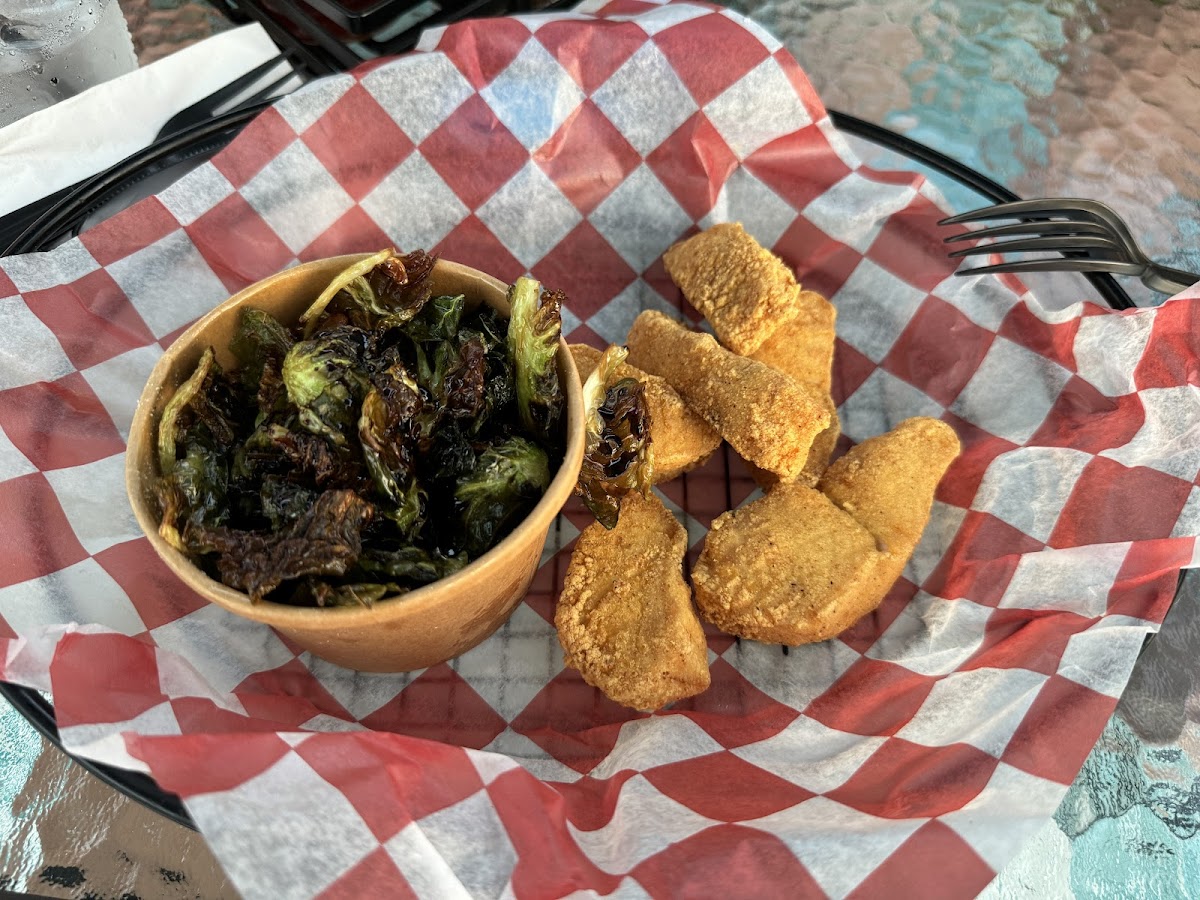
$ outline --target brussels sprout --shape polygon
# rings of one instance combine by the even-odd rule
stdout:
[[[576,491],[603,526],[610,529],[616,525],[622,496],[631,490],[638,490],[647,496],[653,483],[653,463],[651,437],[651,421],[642,383],[634,378],[622,379],[606,387],[627,355],[625,347],[609,346],[583,386],[585,417],[585,452]]]
[[[437,259],[419,250],[400,258],[389,250],[371,256],[350,266],[336,277],[301,317],[305,338],[309,338],[320,329],[327,310],[343,311],[350,322],[364,329],[387,329],[402,325],[415,317],[428,302],[431,292],[427,279]]]
[[[468,561],[465,553],[448,556],[413,546],[406,546],[396,550],[369,550],[360,558],[357,568],[368,575],[380,575],[420,585],[435,581],[461,569]]]
[[[225,584],[248,593],[253,602],[258,602],[286,580],[308,575],[342,575],[362,555],[361,531],[375,513],[372,505],[352,491],[339,490],[324,492],[303,516],[282,532],[246,531],[223,527],[207,528],[189,523],[184,533],[184,542],[193,553],[216,556],[215,566]]]
[[[462,294],[453,296],[439,296],[430,300],[414,318],[403,327],[404,333],[414,341],[425,342],[450,340],[456,337],[465,306],[465,298]]]
[[[240,373],[242,383],[257,389],[264,377],[264,370],[271,361],[280,366],[294,342],[292,336],[273,316],[261,310],[247,307],[241,310],[238,326],[229,346],[240,363]]]
[[[546,452],[531,441],[515,436],[489,447],[480,454],[472,473],[459,479],[454,495],[458,508],[463,547],[474,557],[488,550],[529,511],[545,491],[551,479]]]
[[[295,344],[283,360],[282,377],[290,401],[297,408],[299,424],[310,432],[324,437],[336,445],[344,445],[347,441],[346,433],[355,422],[360,404],[369,387],[369,381],[363,370],[363,355],[369,339],[365,332],[351,326],[341,326]]]
[[[566,297],[561,292],[551,291],[542,292],[538,282],[528,277],[520,277],[508,292],[511,309],[507,340],[508,352],[514,368],[518,416],[525,431],[537,440],[553,445],[561,442],[557,427],[562,414],[564,400],[557,373],[556,358],[561,330],[561,306]]]

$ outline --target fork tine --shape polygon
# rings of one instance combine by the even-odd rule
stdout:
[[[1143,270],[1143,265],[1105,260],[1070,258],[1062,259],[1045,259],[1010,262],[968,269],[959,270],[955,274],[959,276],[967,276],[994,273],[1051,272],[1057,271],[1080,272],[1103,272],[1126,275],[1139,275]]]
[[[1053,251],[1066,252],[1099,252],[1122,253],[1122,247],[1110,238],[1084,235],[1065,235],[1041,237],[985,244],[954,250],[947,255],[953,258],[998,253]]]
[[[947,236],[943,239],[946,244],[964,241],[1026,234],[1042,235],[1059,234],[1073,234],[1106,235],[1110,232],[1102,225],[1092,222],[1064,221],[1047,220],[1034,222],[1023,222],[989,227]]]
[[[1066,217],[1083,214],[1092,219],[1095,215],[1088,209],[1073,208],[1072,203],[1084,202],[1063,198],[1018,201],[977,209],[943,219],[938,224],[942,226],[1000,218],[1049,218],[1057,216]]]

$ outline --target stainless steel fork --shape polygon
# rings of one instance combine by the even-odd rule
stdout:
[[[955,258],[984,254],[1053,251],[1065,254],[1060,258],[1021,260],[957,271],[962,276],[993,272],[1038,272],[1059,271],[1100,272],[1136,276],[1150,289],[1167,294],[1176,293],[1200,281],[1198,275],[1160,265],[1149,259],[1140,248],[1122,219],[1108,206],[1093,199],[1059,198],[1010,202],[975,210],[941,220],[943,226],[972,222],[1011,218],[1023,220],[1014,224],[993,226],[945,238],[946,243],[987,238],[1018,238],[982,244],[949,252]]]

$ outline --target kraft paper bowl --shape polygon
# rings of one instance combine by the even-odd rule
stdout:
[[[565,341],[560,340],[556,363],[566,398],[565,456],[542,499],[522,522],[492,549],[452,575],[402,595],[384,599],[367,608],[304,608],[269,602],[252,603],[247,595],[214,580],[160,536],[155,484],[159,475],[156,453],[157,426],[167,400],[195,368],[204,349],[212,345],[220,365],[233,369],[237,362],[228,348],[243,306],[257,307],[292,325],[336,274],[365,255],[351,255],[315,261],[279,273],[240,291],[194,324],[169,348],[154,369],[139,400],[131,428],[126,463],[126,488],[139,524],[159,556],[184,583],[207,600],[245,618],[266,623],[312,654],[348,668],[371,672],[399,672],[428,667],[460,655],[486,639],[504,623],[527,592],[540,558],[549,528],[575,486],[583,457],[584,419],[579,377]],[[483,273],[451,262],[439,261],[430,277],[435,295],[463,293],[470,302],[483,302],[508,315],[507,285]]]

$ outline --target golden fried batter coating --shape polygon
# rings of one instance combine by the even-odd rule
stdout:
[[[617,525],[610,532],[596,522],[584,530],[573,553],[556,610],[555,621],[567,665],[579,670],[585,680],[616,702],[640,710],[656,709],[706,690],[710,683],[706,641],[681,570],[687,547],[687,533],[655,495],[645,499],[634,491],[624,497]]]
[[[815,486],[825,471],[840,435],[840,419],[831,397],[826,396],[825,401],[831,423],[815,437],[802,470],[795,481],[811,487]],[[769,490],[782,481],[781,477],[747,462],[747,469],[757,485],[765,491]]]
[[[937,484],[959,451],[958,439],[944,422],[921,418],[907,420],[888,433],[863,442],[829,467],[816,490],[800,484],[778,484],[765,497],[715,519],[693,574],[697,603],[705,619],[730,633],[765,641],[795,644],[824,640],[841,633],[877,607],[903,570],[928,520]]]
[[[790,268],[764,248],[736,222],[716,225],[668,249],[663,258],[668,273],[687,299],[712,325],[721,342],[735,352],[744,355],[752,354],[772,333],[779,324],[791,316],[799,288]]]
[[[825,297],[814,291],[797,291],[794,297],[794,313],[780,322],[772,334],[749,356],[827,394],[831,388],[832,365],[834,353],[836,309]]]
[[[655,375],[651,375],[625,363],[617,368],[617,378],[634,378],[645,384],[645,396],[650,413],[654,466],[654,483],[668,482],[681,474],[704,463],[721,442],[721,436],[703,417],[692,411],[665,379]],[[587,345],[577,344],[570,346],[581,381],[586,381],[600,360],[601,352]]]
[[[730,352],[705,333],[695,332],[655,311],[644,311],[637,317],[627,339],[630,363],[647,372],[664,377],[690,407],[710,422],[744,459],[789,481],[797,477],[803,468],[814,438],[829,425],[829,414],[821,395],[760,362]]]
[[[750,357],[793,377],[823,394],[830,414],[830,425],[816,437],[799,481],[814,486],[827,466],[840,434],[840,424],[835,405],[830,395],[835,339],[836,310],[822,295],[811,291],[799,291],[796,296],[793,316],[777,326],[775,331]],[[751,466],[751,473],[760,487],[767,489],[780,480],[777,476]]]
[[[878,568],[888,561],[877,550],[872,535],[850,515],[837,508],[827,497],[805,485],[780,484],[765,496],[737,510],[725,513],[713,521],[702,553],[691,575],[702,617],[728,633],[760,641],[793,645],[825,640],[845,630],[880,601]]]
[[[927,523],[936,487],[947,469],[960,452],[960,443],[952,428],[941,420],[919,417],[903,421],[888,433],[864,440],[827,469],[818,486],[836,505],[852,515],[873,534],[880,548],[907,558],[915,547]]]

